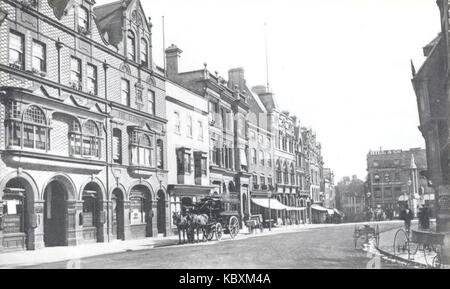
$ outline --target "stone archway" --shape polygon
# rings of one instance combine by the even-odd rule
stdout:
[[[84,242],[104,242],[104,238],[105,234],[104,229],[104,225],[106,221],[106,214],[104,206],[105,206],[103,189],[99,183],[95,182],[88,182],[84,187],[81,193],[81,197],[83,201],[83,208],[81,221],[83,221],[79,224],[83,226],[83,238]]]
[[[68,207],[67,202],[69,197],[68,192],[63,183],[57,180],[53,180],[48,183],[44,191],[44,197],[43,195],[44,203],[44,243],[46,247],[55,246],[68,246]]]
[[[124,199],[125,199],[123,191],[119,188],[115,188],[112,192],[111,196],[112,208],[112,215],[111,226],[112,234],[116,239],[121,240],[125,240],[125,233],[124,210]]]
[[[32,184],[24,178],[19,176],[7,180],[2,191],[0,200],[0,208],[2,213],[3,225],[2,234],[3,232],[3,240],[0,239],[4,247],[3,249],[7,251],[24,250],[33,250],[36,246],[36,242],[41,242],[35,238],[35,230],[38,226],[38,221],[39,215],[35,213],[35,197],[37,194]]]
[[[150,190],[146,185],[139,184],[132,187],[129,195],[130,201],[130,227],[132,238],[138,238],[153,237],[153,215],[152,204],[153,206],[152,194]]]

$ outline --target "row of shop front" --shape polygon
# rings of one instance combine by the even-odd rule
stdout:
[[[149,237],[166,234],[168,220],[167,211],[168,204],[163,188],[156,193],[152,191],[151,185],[144,181],[137,181],[127,190],[123,185],[119,185],[107,194],[104,184],[95,177],[83,184],[80,195],[76,193],[75,185],[70,176],[63,174],[55,174],[46,181],[41,193],[35,180],[26,172],[13,172],[2,179],[0,183],[1,196],[0,201],[0,252],[5,252],[19,250],[33,250],[45,247],[60,246],[73,246],[85,243],[102,242]]]

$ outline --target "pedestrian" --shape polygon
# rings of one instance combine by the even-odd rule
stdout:
[[[404,205],[402,210],[400,214],[400,219],[404,220],[404,222],[405,228],[408,234],[409,234],[410,231],[411,221],[414,217],[414,215],[411,209],[410,210],[407,204],[405,205]]]
[[[430,210],[427,204],[425,204],[422,209],[422,229],[427,230],[431,229],[430,228]]]

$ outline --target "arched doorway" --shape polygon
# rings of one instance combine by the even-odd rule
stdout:
[[[37,218],[34,214],[34,191],[30,183],[26,180],[24,178],[16,177],[7,182],[3,191],[2,202],[3,200],[3,245],[5,250],[30,250],[34,249],[35,242],[34,237],[34,230],[37,226]]]
[[[152,200],[151,193],[148,187],[141,185],[137,185],[132,188],[130,195],[130,225],[131,231],[133,238],[139,238],[152,237],[153,235],[152,228],[153,230],[152,223],[153,216],[152,205]]]
[[[112,201],[112,235],[116,236],[116,239],[120,240],[124,240],[124,197],[122,192],[120,189],[116,188],[117,189],[113,190],[111,199]]]
[[[48,184],[44,192],[44,243],[46,247],[55,246],[67,246],[68,242],[68,238],[67,234],[68,230],[68,215],[67,204],[68,194],[64,185],[58,181],[54,180]]]
[[[165,234],[166,232],[166,201],[164,191],[160,190],[157,195],[158,198],[157,203],[157,222],[158,234]]]
[[[105,214],[103,210],[103,197],[102,190],[98,184],[94,182],[86,184],[82,193],[83,207],[82,219],[83,233],[83,239],[87,242],[104,242],[104,232],[103,232],[105,220]]]

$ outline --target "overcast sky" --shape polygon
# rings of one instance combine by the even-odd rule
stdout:
[[[337,178],[354,174],[364,180],[366,173],[366,155],[370,149],[406,149],[414,147],[424,147],[424,141],[417,127],[419,124],[416,99],[411,83],[410,58],[414,61],[417,70],[423,62],[422,48],[439,33],[439,11],[435,0],[219,0],[144,0],[142,4],[147,15],[153,21],[153,48],[154,58],[158,65],[163,66],[162,16],[165,17],[166,47],[173,43],[183,50],[180,71],[202,68],[205,61],[211,71],[217,71],[226,79],[228,68],[244,67],[248,86],[266,84],[264,36],[264,23],[267,23],[270,87],[275,93],[280,110],[287,109],[298,116],[303,126],[312,127],[322,145],[325,165],[335,171]],[[112,2],[108,0],[96,0],[98,4]]]

